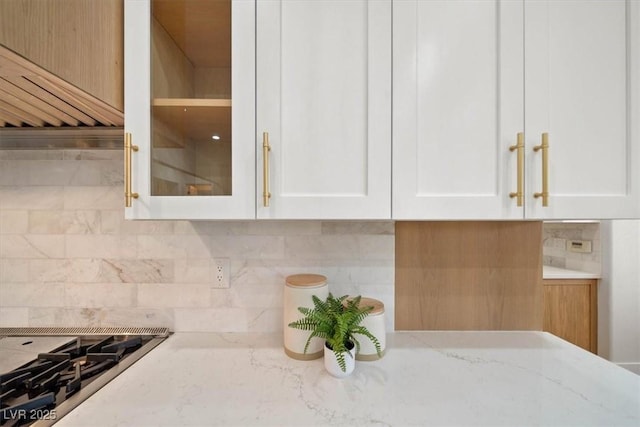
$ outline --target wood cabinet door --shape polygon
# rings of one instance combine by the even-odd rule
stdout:
[[[517,191],[517,151],[510,152],[509,147],[516,144],[518,133],[523,132],[523,1],[398,1],[394,3],[393,54],[393,219],[523,219],[524,211],[509,194]]]
[[[224,0],[213,2],[182,0],[125,0],[125,132],[131,135],[131,143],[140,149],[132,154],[132,191],[139,195],[124,212],[127,219],[244,219],[255,218],[255,157],[255,0]]]
[[[554,0],[525,2],[525,126],[527,153],[526,214],[528,218],[585,219],[640,218],[640,62],[640,4],[636,1],[614,0],[584,1]],[[541,144],[543,132],[548,134],[548,206],[543,206],[541,198],[534,198],[534,193],[543,191],[543,150],[533,152],[533,147]]]
[[[257,217],[300,219],[390,218],[391,166],[391,0],[304,1],[259,0],[257,4],[257,168]],[[271,150],[267,154],[268,164],[264,162],[263,133],[267,133]],[[263,200],[263,192],[272,194],[267,207]],[[263,173],[263,166],[268,167],[269,173]]]
[[[401,330],[541,330],[543,325],[542,253],[542,223],[533,221],[421,221],[411,222],[397,221],[395,229],[395,329]]]
[[[560,337],[593,353],[597,353],[597,285],[595,280],[556,279],[552,280],[546,279],[544,283],[544,321],[543,330]]]

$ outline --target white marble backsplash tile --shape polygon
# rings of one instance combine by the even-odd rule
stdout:
[[[185,258],[181,259],[175,259],[169,262],[173,262],[174,272],[173,283],[204,283],[208,284],[213,283],[214,273],[214,265],[212,260],[203,258],[199,259],[194,259]]]
[[[137,296],[137,305],[141,307],[172,308],[198,308],[211,306],[211,286],[208,284],[162,284],[155,283],[151,284],[141,283],[137,285],[138,289]]]
[[[124,191],[122,185],[116,185],[112,186],[70,186],[64,187],[64,192],[63,197],[65,210],[105,209],[111,209],[123,204],[124,196]]]
[[[80,182],[84,185],[93,186],[101,185],[101,169],[104,168],[100,165],[95,165],[95,167],[87,162],[81,162],[73,160],[56,160],[54,165],[50,160],[34,160],[29,162],[24,169],[28,172],[28,179],[27,184],[31,186],[53,185],[68,186]]]
[[[167,260],[111,259],[81,258],[68,258],[66,259],[35,259],[28,261],[28,281],[36,282],[91,283],[134,283],[138,282],[159,283],[173,282],[173,270],[174,266],[173,262]]]
[[[333,294],[360,294],[379,299],[385,303],[387,327],[393,330],[394,226],[392,221],[130,221],[123,219],[122,154],[120,150],[0,150],[0,326],[167,326],[176,331],[245,332],[277,332],[282,330],[282,305],[285,276],[299,273],[316,273],[326,275]],[[230,263],[230,289],[216,289],[213,285],[216,273],[213,258],[228,258]]]
[[[234,235],[232,236],[211,236],[210,241],[211,255],[215,257],[225,257],[237,259],[283,259],[287,256],[285,248],[285,239],[283,236],[245,235]]]
[[[28,212],[28,232],[32,234],[90,234],[99,232],[100,228],[100,212],[93,210],[36,210]]]
[[[0,258],[11,259],[64,258],[65,254],[65,237],[61,235],[8,234],[1,237],[2,241],[0,245]]]
[[[0,234],[25,234],[29,232],[28,216],[27,211],[23,210],[0,210]]]
[[[102,308],[127,307],[135,307],[137,302],[138,285],[129,283],[92,283],[88,284],[64,283],[64,307]]]
[[[28,281],[34,283],[49,283],[53,282],[68,283],[90,283],[98,281],[101,260],[97,259],[73,259],[32,259],[28,261]]]
[[[26,259],[13,259],[0,257],[0,283],[21,283],[29,281],[29,264],[30,260]],[[0,237],[1,244],[4,244],[4,239]]]
[[[16,308],[12,307],[0,307],[0,317],[6,325],[27,325],[29,322],[29,308],[23,307]]]
[[[100,234],[116,234],[125,235],[129,234],[138,235],[149,234],[147,235],[174,234],[175,221],[135,221],[125,220],[122,208],[115,210],[103,210],[99,211],[101,220],[100,225]]]
[[[20,283],[2,282],[0,285],[0,300],[3,307],[22,307],[26,308],[37,307],[65,307],[65,283],[30,283],[32,282]]]
[[[126,307],[112,308],[65,307],[61,308],[49,307],[31,307],[28,313],[28,325],[35,327],[49,326],[53,325],[58,326],[129,326],[133,325],[143,327],[147,326],[174,325],[174,314],[172,309],[138,308],[139,307],[130,308]]]
[[[596,222],[590,223],[569,223],[553,222],[551,223],[545,223],[543,227],[543,264],[551,266],[592,273],[601,274],[601,251],[600,224]],[[576,240],[591,241],[592,245],[592,253],[581,253],[571,252],[567,250],[567,241]]]
[[[136,258],[137,254],[137,240],[136,236],[126,235],[93,235],[65,235],[64,237],[66,248],[66,258],[106,258],[127,259]]]
[[[32,210],[51,209],[60,210],[64,209],[64,187],[42,186],[32,187],[21,185],[14,185],[0,180],[0,210]]]

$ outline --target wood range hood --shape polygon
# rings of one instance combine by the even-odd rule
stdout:
[[[124,117],[123,112],[26,59],[4,46],[0,44],[0,148],[119,148],[122,144]]]
[[[124,102],[124,45],[124,27],[123,0],[0,0],[0,148],[119,148],[123,146]]]

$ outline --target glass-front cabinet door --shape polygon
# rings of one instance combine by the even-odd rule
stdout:
[[[255,100],[255,29],[255,0],[125,0],[125,203],[132,205],[125,208],[125,217],[132,219],[224,219],[255,218],[255,156],[254,152]]]

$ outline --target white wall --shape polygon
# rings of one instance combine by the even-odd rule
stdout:
[[[28,150],[20,151],[0,150],[0,326],[166,326],[175,331],[268,332],[282,331],[283,282],[288,274],[317,273],[327,276],[330,290],[336,294],[360,294],[379,299],[385,302],[387,329],[393,328],[394,268],[394,224],[390,221],[351,222],[311,221],[124,221],[122,150]],[[214,258],[230,258],[231,289],[216,289],[212,286],[215,275]]]
[[[602,279],[599,286],[599,329],[598,354],[630,370],[640,374],[640,221],[634,220],[617,220],[615,221],[602,221],[601,226],[602,250]]]

